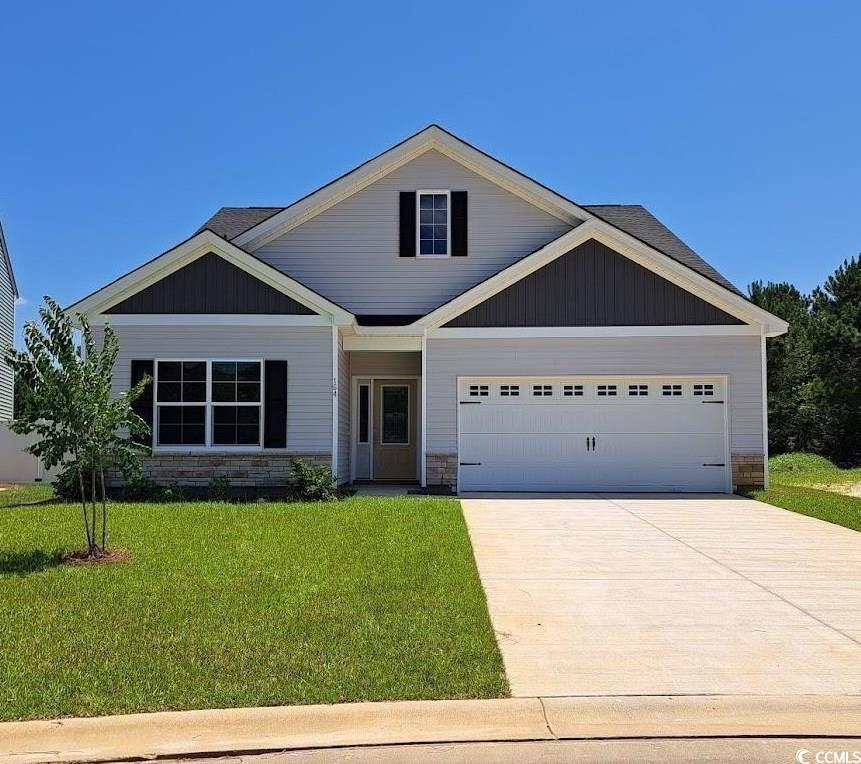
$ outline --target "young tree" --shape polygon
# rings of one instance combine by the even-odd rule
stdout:
[[[31,322],[24,327],[24,351],[9,347],[4,350],[4,360],[15,372],[16,385],[24,385],[27,404],[16,415],[9,427],[18,434],[36,433],[39,439],[27,449],[49,468],[61,465],[75,474],[80,490],[88,556],[99,557],[105,552],[108,542],[108,518],[105,488],[105,469],[116,468],[129,480],[140,473],[139,454],[143,448],[132,438],[148,432],[148,426],[131,408],[151,379],[145,378],[129,391],[117,397],[111,396],[112,372],[119,348],[117,337],[110,326],[106,326],[101,348],[97,346],[86,316],[79,315],[83,353],[78,352],[72,322],[55,301],[45,296],[45,305],[40,309],[41,327]]]

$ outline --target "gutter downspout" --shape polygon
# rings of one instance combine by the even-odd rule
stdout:
[[[768,489],[770,481],[768,459],[769,459],[768,436],[768,404],[767,371],[766,332],[764,325],[761,331],[761,376],[762,394],[763,428],[763,456],[764,460],[763,469],[763,484],[765,489]]]
[[[332,439],[331,468],[336,484],[340,484],[338,474],[338,459],[339,407],[339,367],[338,363],[339,339],[339,332],[338,327],[333,321],[332,328]]]

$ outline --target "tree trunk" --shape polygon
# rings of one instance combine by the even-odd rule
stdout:
[[[83,473],[79,464],[76,467],[78,473],[81,496],[83,516],[85,527],[85,531],[87,539],[87,543],[88,555],[92,550],[94,537],[91,532],[90,525]]]
[[[105,485],[104,470],[103,466],[100,466],[101,493],[102,513],[102,550],[106,550],[107,536],[107,521],[106,498],[106,490]]]
[[[93,543],[89,551],[90,556],[95,556],[98,551],[97,538],[97,514],[96,491],[96,472],[94,468],[90,468],[91,478],[91,501],[92,515],[93,537]]]

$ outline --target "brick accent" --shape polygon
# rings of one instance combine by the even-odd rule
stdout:
[[[294,459],[302,459],[310,463],[330,465],[330,454],[306,454],[277,451],[269,451],[264,453],[201,453],[191,452],[149,455],[142,458],[142,475],[160,485],[177,484],[191,486],[206,486],[213,477],[227,477],[233,486],[283,486],[289,483],[291,464]],[[113,473],[109,479],[110,486],[122,485],[122,477]]]
[[[764,484],[764,458],[762,454],[750,454],[734,453],[731,455],[732,477],[732,481],[735,486],[756,487],[762,487]]]
[[[447,453],[441,454],[427,454],[426,461],[427,482],[428,486],[449,486],[453,491],[457,491],[457,454]]]

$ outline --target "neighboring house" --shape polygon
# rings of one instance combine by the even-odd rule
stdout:
[[[12,344],[14,340],[15,301],[19,296],[12,268],[11,260],[6,243],[1,222],[0,223],[0,353],[4,347]],[[0,357],[0,421],[7,421],[12,419],[14,406],[14,383],[12,371]]]
[[[294,456],[330,464],[339,481],[398,480],[470,490],[557,490],[730,491],[735,484],[762,484],[766,478],[765,338],[786,332],[787,323],[756,306],[640,205],[579,205],[432,125],[322,188],[284,208],[222,208],[187,240],[68,308],[88,315],[95,328],[110,323],[118,333],[121,347],[115,378],[118,392],[146,373],[156,381],[137,409],[153,425],[152,455],[145,458],[146,473],[160,481],[205,482],[213,475],[226,475],[238,483],[283,483]]]

